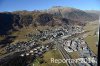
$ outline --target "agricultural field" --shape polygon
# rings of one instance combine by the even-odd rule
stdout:
[[[98,30],[99,26],[98,21],[94,21],[96,22],[91,22],[87,24],[84,28],[87,32],[88,31],[90,32],[85,33],[89,36],[85,37],[85,41],[86,41],[90,49],[97,55],[98,49],[98,47],[96,47],[96,43],[98,39],[97,35],[95,35],[95,32]]]
[[[34,63],[34,66],[66,66],[66,64],[64,63],[59,63],[61,64],[55,63],[51,63],[51,58],[58,59],[62,59],[62,57],[59,52],[58,50],[51,50],[49,51],[44,54],[42,60],[41,58],[37,58],[33,63],[32,66]],[[41,64],[39,63],[41,60],[45,62]]]

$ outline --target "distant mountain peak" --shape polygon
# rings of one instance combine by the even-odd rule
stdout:
[[[54,6],[45,11],[46,12],[52,14],[57,17],[59,17],[57,16],[61,17],[73,20],[78,21],[84,21],[82,22],[86,21],[89,21],[97,19],[97,16],[93,17],[95,16],[88,13],[85,12],[85,11],[78,9],[70,7],[56,6]]]
[[[70,7],[58,6],[54,6],[49,9],[69,9],[80,10],[75,8]]]

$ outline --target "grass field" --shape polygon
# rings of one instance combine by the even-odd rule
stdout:
[[[56,50],[51,50],[47,52],[42,56],[44,56],[42,60],[46,61],[45,62],[45,63],[40,64],[37,58],[34,63],[33,62],[34,66],[66,66],[66,64],[64,63],[56,64],[58,63],[51,63],[51,58],[58,59],[62,59],[62,57],[58,51]]]
[[[97,55],[98,49],[98,47],[96,47],[96,43],[98,39],[97,35],[95,35],[95,33],[99,25],[97,21],[93,22],[90,22],[84,27],[85,31],[89,31],[84,34],[88,35],[89,36],[85,37],[85,41],[87,42],[88,46],[93,52],[94,53]],[[71,52],[73,53],[69,53],[72,59],[73,58],[74,59],[75,58],[79,58],[79,56],[77,52]],[[79,36],[78,34],[77,38]]]
[[[76,59],[80,57],[81,56],[79,56],[77,51],[73,51],[75,52],[70,52],[69,55],[70,55],[72,59]]]
[[[4,36],[0,36],[0,41],[4,40],[6,38]]]
[[[0,56],[4,56],[2,55],[6,54],[5,48],[0,48]]]
[[[85,40],[87,43],[90,49],[97,55],[98,48],[96,46],[96,38],[93,36],[89,36],[85,38]]]
[[[47,26],[39,26],[37,27],[33,27],[23,28],[18,31],[12,33],[11,35],[13,36],[17,36],[13,43],[14,44],[21,41],[26,41],[30,39],[28,38],[26,38],[25,35],[30,34],[28,33],[35,34],[39,33],[38,29],[39,30],[42,30],[40,31],[47,29],[51,29],[49,30],[56,28],[58,26],[53,27]]]
[[[86,33],[89,35],[85,38],[85,40],[87,43],[90,49],[97,55],[97,53],[98,49],[97,51],[98,47],[96,47],[97,37],[95,34],[96,31],[99,25],[98,22],[93,22],[88,24],[83,28],[88,31],[90,32]]]

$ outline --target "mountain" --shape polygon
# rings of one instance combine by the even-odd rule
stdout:
[[[77,21],[81,21],[82,22],[86,21],[90,21],[98,19],[98,16],[94,15],[89,14],[91,13],[86,13],[86,12],[79,9],[67,7],[57,6],[55,6],[47,10],[45,10],[45,12],[53,14],[53,15],[65,18]]]
[[[99,15],[100,15],[100,10],[85,10],[86,13],[93,13]]]
[[[98,17],[98,19],[100,15],[100,11],[98,10],[85,10],[86,13],[90,14],[94,17]]]
[[[45,24],[51,20],[53,19],[52,16],[52,15],[45,13],[44,14],[39,12],[31,12],[33,13],[27,12],[22,12],[24,11],[20,12],[15,12],[11,13],[9,12],[0,13],[0,34],[5,34],[10,32],[7,31],[18,30],[21,28],[31,26],[36,26],[41,24],[41,25]]]
[[[96,14],[95,17],[89,13],[87,13],[81,10],[73,8],[67,7],[56,6],[54,7],[53,7],[49,9],[41,11],[37,10],[31,11],[25,11],[27,10],[22,11],[6,12],[1,12],[0,15],[0,35],[4,34],[8,34],[13,31],[17,31],[24,27],[30,27],[28,26],[34,27],[47,25],[51,26],[60,25],[71,25],[75,24],[82,25],[87,21],[92,21],[98,19]]]
[[[67,24],[65,25],[70,24],[71,25],[76,23],[77,24],[81,25],[81,23],[77,21],[75,21],[65,18],[55,18],[52,14],[40,12],[26,12],[20,11],[22,12],[15,12],[11,13],[9,12],[0,13],[0,22],[1,20],[0,25],[0,30],[1,28],[0,33],[1,34],[9,34],[9,32],[19,30],[24,27],[29,27],[29,26],[33,27],[42,26],[48,25],[51,26],[60,25]]]

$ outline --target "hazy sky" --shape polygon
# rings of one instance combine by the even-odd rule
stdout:
[[[51,8],[53,6],[63,6],[68,7],[66,6],[71,7],[77,8],[83,10],[100,10],[100,0],[0,0],[0,11],[11,11],[22,10],[26,10],[30,11],[35,10],[41,10]]]

